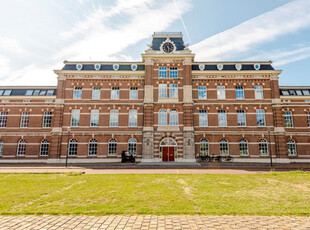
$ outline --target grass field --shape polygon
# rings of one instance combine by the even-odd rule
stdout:
[[[301,215],[310,216],[310,173],[302,172],[290,172],[288,173],[276,173],[249,175],[167,175],[91,175],[69,174],[0,174],[0,214],[87,214],[92,215],[115,214],[210,214],[218,215],[227,214],[268,215]]]

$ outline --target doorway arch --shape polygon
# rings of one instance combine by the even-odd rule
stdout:
[[[177,158],[177,142],[172,138],[167,137],[167,138],[162,139],[160,143],[160,151],[162,159],[162,161],[175,161],[175,158]]]

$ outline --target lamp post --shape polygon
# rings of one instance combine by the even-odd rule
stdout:
[[[272,157],[271,142],[270,131],[270,127],[268,127],[268,131],[269,141],[269,150],[270,164],[271,170],[273,167]]]
[[[67,169],[68,161],[69,151],[70,145],[69,141],[70,135],[70,127],[67,128],[68,134],[67,142],[67,146],[66,161],[65,166]]]

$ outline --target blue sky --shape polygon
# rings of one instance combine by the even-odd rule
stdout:
[[[49,0],[0,0],[0,85],[56,85],[56,76],[52,70],[62,68],[63,60],[98,61],[118,60],[122,61],[141,60],[141,55],[151,41],[151,36],[154,31],[183,31],[184,39],[196,55],[196,61],[263,61],[272,60],[275,68],[284,70],[280,77],[280,85],[310,85],[310,76],[308,68],[310,61],[310,0],[157,0]]]

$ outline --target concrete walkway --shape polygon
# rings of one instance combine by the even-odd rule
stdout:
[[[0,230],[31,230],[58,230],[63,229],[85,230],[114,229],[139,229],[143,230],[176,229],[202,229],[206,230],[223,229],[227,230],[234,229],[242,230],[243,229],[279,229],[310,230],[310,217],[301,217],[247,216],[158,216],[148,215],[146,216],[138,215],[129,216],[113,215],[111,216],[0,216]]]
[[[67,168],[63,167],[49,167],[0,167],[0,173],[68,173],[72,172],[72,173],[95,174],[258,174],[267,173],[270,171],[253,171],[237,169],[207,169],[203,168],[191,169],[160,169],[104,169],[94,168],[72,167]]]

